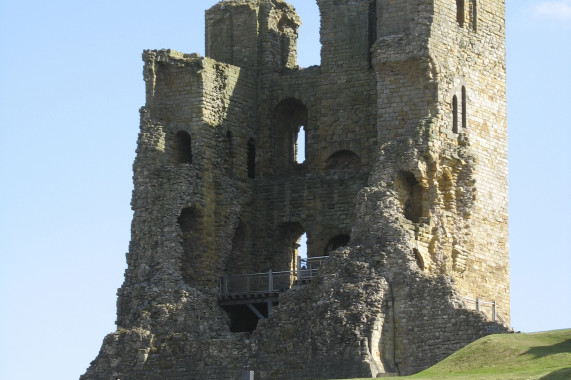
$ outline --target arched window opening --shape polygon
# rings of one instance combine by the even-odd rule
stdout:
[[[179,226],[182,233],[182,241],[183,255],[181,261],[181,270],[182,276],[187,284],[191,284],[195,282],[201,272],[201,262],[202,256],[200,243],[202,236],[201,216],[199,211],[193,207],[189,207],[182,210],[177,220]]]
[[[368,51],[369,68],[372,68],[372,61],[373,55],[372,48],[377,39],[377,0],[373,0],[369,3],[368,16],[368,41],[369,53]]]
[[[304,232],[299,238],[297,242],[297,267],[299,279],[306,277],[308,268],[310,270],[310,265],[307,260],[307,234]]]
[[[308,67],[314,65],[320,65],[321,61],[321,57],[320,53],[321,49],[320,30],[320,19],[312,16],[314,14],[319,14],[319,9],[316,1],[309,1],[304,3],[303,7],[297,7],[296,10],[303,21],[297,33],[298,37],[297,44],[298,63],[300,67]]]
[[[297,274],[297,280],[301,282],[301,283],[305,283],[310,280],[318,274],[321,265],[324,257],[313,257],[308,256],[307,234],[305,232],[298,241]]]
[[[345,234],[341,234],[334,237],[329,241],[326,247],[324,255],[329,256],[332,252],[341,247],[347,246],[350,241],[350,236]]]
[[[296,140],[294,148],[296,159],[297,164],[301,164],[305,161],[306,157],[305,148],[305,127],[301,126],[297,134]]]
[[[453,100],[453,127],[452,129],[454,133],[458,133],[458,100],[456,95],[454,95]]]
[[[291,222],[289,223],[283,223],[278,226],[278,231],[275,242],[276,251],[272,255],[271,259],[272,263],[270,268],[275,271],[288,271],[295,270],[298,265],[298,257],[301,247],[304,247],[305,251],[304,255],[307,255],[306,244],[306,240],[302,243],[301,239],[305,232],[304,228],[298,222]],[[289,286],[285,286],[286,289]]]
[[[247,163],[248,178],[255,179],[255,175],[256,155],[256,143],[255,139],[251,138],[250,138],[248,142]]]
[[[467,102],[466,95],[466,90],[464,86],[462,88],[462,113],[462,128],[466,128],[467,126],[467,105],[466,100]]]
[[[175,136],[175,160],[176,164],[192,163],[192,158],[191,137],[187,132],[183,131],[178,131]]]
[[[463,28],[465,21],[464,0],[458,0],[456,1],[457,9],[457,22],[461,28],[462,26]]]
[[[353,152],[348,150],[344,150],[333,153],[327,160],[326,163],[326,170],[330,172],[339,172],[358,173],[361,168],[361,160],[359,156]]]
[[[300,164],[305,161],[306,157],[308,128],[308,111],[304,104],[298,100],[293,98],[282,100],[276,107],[274,117],[274,139],[275,143],[273,151],[273,156],[276,161],[275,168],[279,171],[286,171],[291,168],[292,164]]]
[[[405,218],[417,224],[423,215],[423,190],[413,174],[409,172],[399,172],[395,181],[395,189],[397,192],[399,201],[403,210]]]
[[[307,234],[303,233],[297,242],[298,248],[297,247],[297,252],[298,258],[305,259],[307,259],[308,255],[307,254]]]

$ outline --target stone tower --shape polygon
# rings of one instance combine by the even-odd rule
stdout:
[[[293,7],[282,0],[225,0],[206,11],[206,57],[167,50],[143,52],[147,102],[141,110],[141,126],[134,169],[132,236],[124,285],[118,291],[117,331],[105,337],[100,353],[81,379],[240,379],[244,369],[253,370],[257,379],[296,379],[376,376],[385,373],[411,374],[420,371],[472,341],[491,332],[506,331],[509,320],[509,287],[504,0],[318,0],[321,16],[321,65],[303,69],[297,67],[296,33],[301,22]],[[301,128],[305,131],[305,160],[296,159]],[[298,241],[305,232],[307,239],[307,259],[298,258]]]

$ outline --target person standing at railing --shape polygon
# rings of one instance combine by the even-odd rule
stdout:
[[[307,277],[307,268],[305,264],[303,264],[301,268],[300,278],[303,279]]]

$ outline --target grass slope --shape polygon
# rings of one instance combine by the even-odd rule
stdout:
[[[483,338],[469,345],[432,367],[416,375],[409,377],[413,379],[444,379],[448,378],[479,379],[571,379],[571,329],[529,334],[513,334],[491,335]]]
[[[571,329],[553,331],[528,334],[513,334],[491,335],[474,342],[432,367],[420,373],[405,378],[413,380],[444,379],[489,380],[500,379],[515,379],[571,380]]]

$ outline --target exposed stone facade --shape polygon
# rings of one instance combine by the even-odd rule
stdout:
[[[509,319],[509,294],[504,0],[350,0],[318,0],[321,16],[321,65],[303,69],[297,67],[296,39],[300,20],[293,8],[282,0],[224,0],[206,12],[206,57],[167,50],[143,52],[147,99],[143,108],[134,175],[132,234],[124,283],[118,293],[117,331],[105,338],[101,351],[81,379],[239,379],[244,368],[254,369],[257,379],[297,379],[376,376],[385,373],[411,374],[420,371],[472,341],[502,327],[481,312],[471,310],[462,296],[497,301],[500,314]],[[219,280],[223,275],[296,270],[298,239],[307,232],[308,257],[329,256],[310,285],[283,291],[270,316],[249,328],[246,313],[221,307],[217,297]],[[305,162],[296,163],[297,135],[302,126],[305,131]]]

